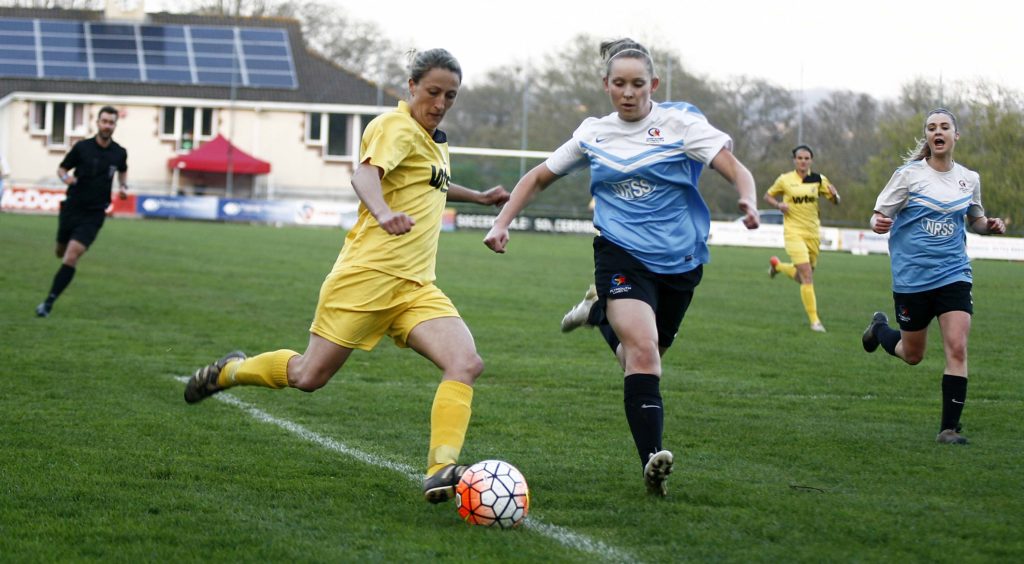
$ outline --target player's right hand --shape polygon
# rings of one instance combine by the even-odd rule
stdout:
[[[415,224],[415,220],[410,216],[401,212],[396,213],[390,212],[377,220],[381,228],[391,235],[401,235],[409,232]]]
[[[508,230],[504,228],[500,228],[496,226],[490,229],[483,241],[486,246],[496,253],[505,253],[507,244],[509,240]]]
[[[893,224],[893,219],[877,213],[872,218],[871,227],[874,232],[878,234],[884,234],[889,232]]]

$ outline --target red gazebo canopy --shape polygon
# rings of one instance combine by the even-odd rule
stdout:
[[[200,171],[205,172],[228,173],[229,165],[234,174],[268,174],[271,169],[270,163],[254,157],[237,148],[221,135],[218,134],[215,138],[202,144],[199,148],[194,150],[187,154],[177,156],[168,160],[168,168],[186,171]]]

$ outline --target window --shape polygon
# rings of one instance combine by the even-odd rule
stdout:
[[[188,107],[180,108],[181,122],[181,128],[182,132],[179,145],[180,149],[186,151],[190,151],[194,148],[196,137],[196,115],[195,108]]]
[[[346,156],[350,154],[348,141],[349,137],[349,116],[344,114],[329,114],[328,119],[328,136],[325,146],[325,154],[332,157],[339,156]]]
[[[31,123],[32,123],[32,130],[36,132],[45,132],[47,129],[47,102],[35,102],[33,106],[33,111]]]
[[[84,134],[85,128],[84,105],[80,104],[71,104],[72,109],[71,113],[72,117],[71,126],[72,124],[72,131],[76,133],[81,132]]]
[[[305,133],[307,145],[322,147],[322,153],[325,158],[332,160],[340,158],[349,158],[355,149],[353,145],[354,128],[360,116],[345,114],[311,112],[306,115]]]
[[[312,144],[322,144],[322,114],[317,112],[307,114],[306,127],[306,135],[307,143]]]
[[[212,138],[216,131],[214,110],[210,108],[180,107],[164,107],[162,113],[161,138],[176,141],[176,151],[183,152],[191,151],[195,146],[197,140],[204,140]]]
[[[60,146],[66,143],[65,128],[66,130],[66,104],[62,103],[54,103],[52,106],[52,120],[50,132],[48,139],[48,144]]]
[[[33,134],[46,136],[48,146],[55,147],[68,147],[73,137],[81,138],[87,136],[84,105],[79,103],[59,102],[40,102],[33,102],[30,120],[30,129]]]
[[[210,108],[202,108],[201,113],[200,128],[201,136],[205,138],[213,138],[213,110]]]
[[[377,115],[369,114],[364,114],[359,116],[361,122],[360,129],[360,136],[364,133],[366,128],[371,121],[377,117]]]
[[[175,122],[176,108],[172,107],[165,107],[163,110],[163,123],[161,131],[162,135],[167,136],[173,136],[175,132]]]

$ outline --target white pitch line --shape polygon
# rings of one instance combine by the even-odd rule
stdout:
[[[408,479],[418,484],[422,482],[422,474],[411,466],[399,463],[353,448],[331,438],[312,431],[296,423],[276,417],[223,391],[212,398],[239,408],[258,421],[276,426],[328,450],[348,456],[366,464],[391,470],[403,475]],[[546,523],[532,516],[526,518],[523,525],[567,547],[594,555],[610,562],[640,562],[640,560],[618,549],[562,527]],[[181,376],[175,378],[181,382],[188,382],[188,377]]]

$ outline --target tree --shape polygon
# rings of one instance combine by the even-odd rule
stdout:
[[[841,207],[821,206],[822,219],[828,224],[859,226],[864,223],[864,209],[873,205],[878,190],[869,185],[867,164],[877,150],[879,141],[879,124],[881,108],[878,102],[868,95],[849,91],[838,91],[832,93],[812,108],[805,129],[805,141],[813,148],[815,155],[815,169],[824,174],[837,186],[843,199]]]
[[[710,83],[709,88],[715,97],[702,109],[712,125],[733,137],[733,152],[753,173],[759,192],[758,199],[780,173],[791,168],[790,151],[795,143],[796,106],[791,93],[762,79],[740,76],[727,81]],[[738,215],[737,195],[730,183],[716,173],[706,171],[701,180],[701,191],[713,215],[722,218]]]
[[[5,0],[0,2],[0,6],[12,7],[33,8],[59,9],[72,10],[93,10],[102,9],[104,2],[103,0]]]
[[[1024,144],[1024,97],[1020,94],[990,85],[985,84],[974,87],[975,91],[961,115],[957,116],[961,137],[957,144],[956,160],[979,172],[982,180],[983,205],[990,216],[1003,217],[1011,234],[1024,235],[1024,153],[1020,149]]]

